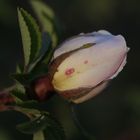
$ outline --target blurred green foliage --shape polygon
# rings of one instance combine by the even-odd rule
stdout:
[[[109,87],[104,92],[93,99],[77,106],[77,112],[82,125],[91,133],[96,136],[97,140],[140,140],[140,80],[139,82],[140,74],[140,67],[139,63],[140,57],[139,53],[140,51],[140,41],[139,37],[140,25],[140,7],[139,9],[140,1],[136,0],[73,0],[44,0],[52,7],[59,18],[64,32],[62,39],[84,32],[90,32],[101,29],[105,29],[114,34],[122,34],[126,39],[128,45],[131,49],[128,55],[128,63],[125,68],[118,77],[111,82]],[[16,64],[21,61],[22,51],[21,39],[17,19],[16,7],[20,6],[27,10],[31,11],[31,7],[29,5],[29,0],[1,0],[0,3],[0,63],[1,67],[0,72],[0,85],[1,89],[11,84],[13,82],[8,78],[9,74],[14,72],[16,68]],[[68,140],[85,140],[74,125],[71,116],[69,107],[66,101],[57,96],[56,96],[42,106],[42,107],[56,116],[62,123],[65,129]],[[0,140],[13,140],[23,139],[30,140],[31,136],[26,136],[15,130],[15,124],[22,122],[25,118],[14,112],[6,112],[4,113],[0,113]]]
[[[14,7],[12,6],[10,1],[8,0],[1,0],[0,5],[0,22],[3,22],[5,24],[9,23],[7,24],[12,24],[14,20],[12,19],[15,14],[14,9]]]

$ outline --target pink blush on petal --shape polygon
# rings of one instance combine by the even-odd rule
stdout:
[[[65,71],[65,75],[69,76],[73,74],[75,71],[75,69],[74,68],[70,68]]]
[[[85,59],[84,64],[87,64],[88,62],[88,60],[86,60]]]

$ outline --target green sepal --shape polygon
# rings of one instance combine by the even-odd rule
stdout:
[[[48,68],[46,64],[44,63],[39,63],[41,64],[37,65],[38,66],[34,68],[30,73],[24,74],[23,73],[19,74],[12,74],[11,77],[21,84],[21,85],[26,86],[28,87],[31,83],[33,81],[39,77],[46,75],[47,75],[48,71]]]
[[[26,86],[30,85],[30,83],[32,79],[32,77],[28,74],[12,74],[11,77],[13,78],[18,82],[25,87]]]

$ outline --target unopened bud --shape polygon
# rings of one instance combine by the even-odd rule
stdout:
[[[115,36],[108,32],[103,30],[101,31],[79,35],[67,40],[59,46],[54,53],[54,58],[51,64],[50,69],[50,74],[52,78],[52,84],[55,90],[63,97],[76,103],[80,103],[85,101],[93,97],[102,91],[106,86],[108,82],[109,81],[118,75],[118,74],[123,68],[126,63],[126,59],[128,50],[125,39],[122,35],[119,35]]]

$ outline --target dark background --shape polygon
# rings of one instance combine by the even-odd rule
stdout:
[[[140,67],[140,0],[43,0],[53,8],[61,23],[63,28],[63,39],[84,32],[89,32],[96,31],[100,29],[105,29],[114,34],[121,34],[125,37],[127,44],[131,49],[128,55],[128,62],[125,68],[116,79],[114,79],[108,88],[102,93],[93,99],[77,106],[77,111],[80,121],[87,131],[96,137],[96,140],[140,140]],[[0,0],[0,88],[2,89],[12,84],[13,81],[9,77],[9,73],[14,73],[17,63],[21,61],[22,49],[21,38],[18,25],[16,7],[19,6],[31,12],[31,9],[29,4],[29,0]],[[46,110],[50,110],[54,116],[58,118],[64,126],[68,140],[85,140],[78,130],[75,126],[72,120],[68,103],[60,97],[56,96],[45,105]],[[21,114],[13,112],[0,113],[0,140],[16,140],[23,139],[30,140],[31,136],[21,134],[20,132],[16,131],[15,125],[21,122],[25,119]]]

